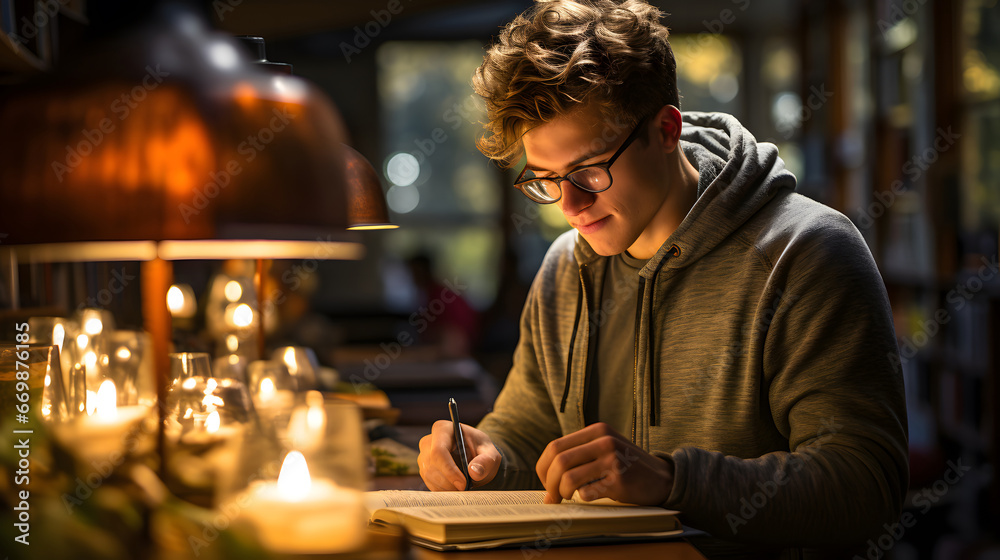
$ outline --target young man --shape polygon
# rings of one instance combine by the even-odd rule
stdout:
[[[472,479],[485,488],[545,488],[547,503],[571,497],[576,490],[586,500],[602,497],[679,509],[686,523],[722,539],[821,549],[860,545],[892,528],[900,512],[908,477],[903,385],[889,307],[880,275],[860,234],[844,215],[794,193],[795,182],[771,144],[759,143],[731,115],[680,112],[674,58],[658,11],[640,0],[555,1],[539,3],[506,26],[475,75],[474,88],[487,102],[489,133],[479,145],[486,155],[505,165],[527,159],[515,186],[535,202],[557,204],[573,229],[553,243],[536,277],[524,307],[514,365],[492,411],[477,427],[464,429]],[[466,485],[452,457],[454,444],[451,424],[441,420],[420,443],[420,474],[430,490],[462,490]]]

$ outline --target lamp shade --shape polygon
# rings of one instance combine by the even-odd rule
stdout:
[[[347,227],[347,195],[343,156],[344,126],[334,106],[315,88],[297,77],[264,71],[252,63],[234,37],[211,31],[200,17],[182,5],[158,6],[152,19],[88,50],[44,81],[19,88],[0,107],[0,220],[9,244],[99,241],[241,239],[309,239]]]
[[[348,217],[349,229],[389,229],[398,227],[390,222],[384,193],[376,171],[372,165],[361,153],[349,146],[343,145],[346,168],[347,187],[349,195]]]

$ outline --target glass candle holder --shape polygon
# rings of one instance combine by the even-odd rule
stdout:
[[[239,459],[239,452],[246,432],[256,424],[250,397],[245,385],[237,380],[198,376],[185,377],[172,387],[169,401],[172,405],[164,429],[167,444],[166,457],[166,485],[177,495],[193,503],[207,507],[214,505],[224,486],[230,484]]]
[[[318,376],[319,365],[314,350],[304,347],[287,346],[276,349],[272,355],[272,360],[282,362],[295,382],[295,390],[300,391],[319,389]]]
[[[309,396],[292,415],[296,419],[291,422],[279,446],[264,438],[247,442],[240,462],[241,469],[228,502],[239,505],[237,523],[248,527],[268,551],[283,554],[320,554],[353,551],[363,546],[366,538],[367,515],[363,503],[363,491],[367,488],[366,441],[360,409],[354,403],[324,398],[320,393]],[[294,448],[308,441],[305,451]]]
[[[213,363],[213,370],[215,377],[233,379],[241,382],[249,387],[248,368],[250,361],[246,358],[237,354],[230,354],[217,358]]]
[[[15,430],[22,429],[30,429],[30,424],[43,417],[43,393],[51,362],[53,346],[29,346],[27,342],[28,338],[26,333],[23,344],[0,344],[0,410],[5,411],[0,421],[0,426]]]
[[[156,392],[152,366],[151,343],[149,335],[143,331],[117,330],[103,336],[104,342],[100,362],[105,365],[105,378],[112,379],[117,387],[117,398],[119,406],[138,404],[152,406],[156,404]]]
[[[257,360],[249,364],[248,369],[249,388],[253,403],[262,421],[271,426],[286,425],[295,400],[296,383],[282,362],[270,360]]]
[[[58,365],[62,375],[61,384],[52,390],[64,388],[68,391],[73,389],[74,385],[72,378],[74,366],[78,361],[76,357],[76,339],[80,326],[74,321],[60,317],[41,317],[28,318],[29,332],[30,336],[29,343],[44,346],[51,345],[57,347],[59,361]],[[78,395],[67,394],[65,402],[70,403],[76,396],[81,402],[85,400],[85,392]],[[74,403],[72,407],[76,411],[78,403]]]

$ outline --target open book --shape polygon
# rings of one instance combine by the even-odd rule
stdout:
[[[682,534],[682,528],[676,517],[678,512],[656,507],[645,507],[623,504],[607,499],[584,502],[580,500],[564,501],[560,504],[543,504],[544,491],[498,491],[438,492],[389,490],[365,493],[365,501],[372,527],[396,525],[404,528],[414,543],[438,550],[462,550],[531,543],[546,547],[553,543],[601,538],[640,537],[659,537]]]

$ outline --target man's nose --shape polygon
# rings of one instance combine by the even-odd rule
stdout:
[[[587,192],[575,186],[572,182],[567,179],[563,179],[560,183],[562,195],[558,203],[561,211],[568,216],[575,216],[593,204],[596,199],[596,193]]]

